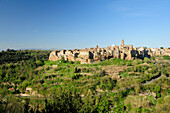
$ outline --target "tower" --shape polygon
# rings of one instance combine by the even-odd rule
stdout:
[[[122,38],[121,42],[121,46],[124,46],[124,40]]]
[[[98,45],[96,45],[96,48],[98,48]]]

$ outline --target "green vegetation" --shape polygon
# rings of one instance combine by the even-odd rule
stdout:
[[[90,64],[80,64],[80,62],[66,62],[63,57],[60,61],[48,61],[49,53],[52,51],[32,50],[10,50],[1,52],[0,67],[0,112],[75,112],[123,112],[134,112],[139,113],[146,112],[150,113],[151,112],[169,112],[170,104],[169,98],[170,96],[170,79],[169,75],[170,71],[170,65],[167,61],[169,58],[169,56],[158,57],[153,57],[150,59],[145,57],[144,60],[134,59],[136,60],[131,60],[111,59]],[[161,59],[155,65],[156,59]],[[19,94],[27,95],[25,96],[19,96]]]
[[[160,47],[160,49],[164,49],[164,47]]]
[[[164,60],[170,60],[170,56],[166,55],[163,56]]]

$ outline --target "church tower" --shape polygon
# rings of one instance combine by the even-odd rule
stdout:
[[[122,38],[121,42],[121,46],[124,46],[124,40]]]

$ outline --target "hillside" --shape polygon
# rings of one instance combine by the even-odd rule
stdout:
[[[143,60],[138,59],[130,60],[125,60],[113,58],[104,61],[100,61],[90,64],[82,64],[78,61],[66,61],[63,59],[56,61],[48,61],[48,57],[51,51],[33,50],[28,50],[18,51],[15,50],[11,51],[0,52],[1,58],[0,73],[1,77],[0,100],[0,112],[140,112],[168,112],[170,109],[170,76],[169,78],[170,70],[169,56],[156,56],[149,59],[145,57]]]

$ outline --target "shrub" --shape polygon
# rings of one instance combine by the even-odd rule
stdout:
[[[64,57],[62,55],[61,59],[61,63],[66,63],[66,61]]]
[[[44,62],[40,60],[36,60],[36,64],[37,66],[41,66],[44,65]]]
[[[130,62],[127,62],[127,66],[132,66],[132,62],[128,61]]]
[[[69,61],[70,64],[74,64],[74,61]]]
[[[72,76],[72,80],[77,79],[79,79],[79,77],[83,76],[79,74],[75,74],[73,75]]]
[[[152,56],[151,59],[154,60],[155,60],[155,56]]]
[[[156,85],[154,88],[154,92],[157,93],[159,93],[161,88],[161,87]]]
[[[159,113],[168,113],[170,110],[170,104],[168,103],[170,103],[169,99],[170,101],[170,96],[168,95],[164,97],[162,97],[157,99],[156,107],[156,111]]]
[[[162,68],[161,71],[162,74],[166,75],[167,73],[167,72],[166,68]]]
[[[170,60],[170,56],[166,55],[163,56],[164,60]]]
[[[49,101],[47,98],[46,112],[62,112],[60,113],[65,112],[77,112],[81,109],[82,103],[82,101],[80,95],[76,93],[73,94],[70,89],[66,90],[67,89],[62,89],[55,87],[57,88],[53,88],[50,92],[49,94],[51,99]]]
[[[28,81],[24,81],[22,84],[22,86],[25,90],[26,88],[29,84],[29,82]]]
[[[141,64],[144,62],[141,60],[136,60],[138,59],[132,61],[132,65],[137,66],[135,65]]]
[[[150,59],[146,57],[144,59],[145,64],[146,63],[150,63]]]
[[[46,68],[46,70],[49,70],[50,69],[48,65]]]

